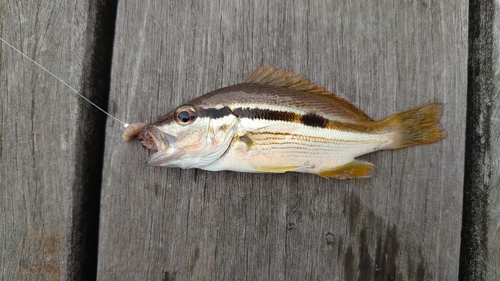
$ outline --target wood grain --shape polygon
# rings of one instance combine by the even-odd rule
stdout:
[[[65,261],[70,251],[69,236],[71,232],[72,186],[74,179],[75,141],[78,106],[77,98],[73,96],[53,78],[2,44],[1,49],[0,79],[2,100],[1,105],[1,144],[0,211],[1,215],[0,230],[2,275],[4,279],[35,280],[60,280],[67,276],[69,269]],[[1,16],[2,20],[1,33],[2,37],[48,68],[61,75],[68,83],[77,86],[81,75],[82,57],[83,48],[79,45],[83,35],[75,24],[63,24],[75,21],[75,12],[84,10],[86,5],[74,5],[55,7],[55,2],[43,7],[39,10],[35,10],[35,5],[19,6],[15,0],[2,3]],[[60,14],[53,12],[61,8]]]
[[[67,87],[2,43],[0,43],[0,90],[1,94],[0,115],[0,280],[95,280],[96,257],[97,229],[102,151],[102,140],[96,137],[104,127],[103,115],[76,96]],[[0,5],[0,36],[74,87],[98,103],[101,87],[92,78],[93,57],[96,17],[96,2],[78,1],[31,1],[24,3],[17,1],[3,1]],[[106,48],[100,45],[101,53]]]
[[[463,220],[459,276],[461,280],[498,280],[500,276],[500,252],[499,227],[500,201],[498,149],[499,137],[498,123],[500,98],[498,85],[499,71],[498,61],[499,53],[498,41],[499,37],[498,1],[472,1],[469,7],[469,36],[467,121],[463,211]]]
[[[489,178],[487,182],[489,188],[488,193],[488,197],[487,208],[488,214],[487,241],[488,257],[486,265],[487,272],[486,277],[487,280],[496,280],[500,279],[500,172],[500,84],[500,3],[496,0],[494,4],[493,31],[492,52],[493,66],[493,89],[490,93],[491,97],[491,114],[489,126],[490,134],[488,160],[485,164],[485,170],[489,172]]]
[[[379,152],[362,158],[377,165],[377,174],[369,179],[340,181],[323,179],[317,176],[291,173],[278,175],[153,168],[143,165],[149,153],[137,143],[121,143],[119,123],[108,121],[100,227],[98,280],[369,280],[452,280],[458,278],[462,197],[466,95],[467,39],[467,1],[432,2],[428,1],[319,1],[298,2],[255,1],[250,4],[240,1],[190,1],[170,2],[146,1],[119,1],[114,53],[110,110],[119,117],[131,122],[153,121],[178,105],[211,90],[240,82],[261,64],[270,64],[294,70],[347,99],[376,119],[426,103],[438,101],[445,104],[443,122],[448,134],[446,140],[437,144],[394,151]]]

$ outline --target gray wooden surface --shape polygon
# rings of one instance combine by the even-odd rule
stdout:
[[[110,108],[112,113],[129,122],[154,120],[178,105],[213,89],[240,82],[260,64],[274,64],[304,75],[351,101],[376,119],[429,102],[445,103],[443,123],[448,133],[446,140],[438,144],[395,151],[380,152],[361,158],[377,164],[377,174],[369,179],[341,181],[294,173],[278,175],[153,168],[143,165],[149,153],[137,143],[121,143],[120,124],[108,120],[103,178],[99,247],[98,279],[103,280],[404,280],[457,280],[459,266],[467,81],[467,1],[461,1],[368,1],[318,1],[300,2],[256,1],[250,4],[237,1],[124,1],[119,2],[113,60]]]
[[[16,53],[5,44],[0,43],[0,91],[1,95],[0,118],[0,280],[91,280],[96,278],[97,256],[97,244],[105,116],[72,93],[67,87]],[[105,35],[110,32],[109,23],[104,15],[114,17],[109,8],[113,1],[79,1],[75,4],[62,1],[1,1],[0,6],[0,36],[37,61],[97,104],[106,106],[109,89],[109,78],[99,74],[110,67],[111,45]]]
[[[491,108],[490,125],[490,136],[488,154],[488,159],[486,166],[489,172],[488,187],[489,185],[488,196],[488,209],[487,242],[488,240],[487,248],[489,253],[486,264],[486,280],[500,280],[500,171],[500,78],[500,1],[494,1],[493,26],[493,48],[492,52],[493,60],[493,90],[491,93],[491,99],[489,99]]]
[[[76,156],[75,141],[79,120],[80,101],[58,82],[10,49],[2,43],[0,47],[0,90],[1,94],[0,111],[0,150],[1,154],[0,179],[0,280],[61,280],[70,279],[73,265],[71,257],[75,251],[73,233],[75,198],[79,186],[76,182]],[[0,5],[1,36],[79,89],[83,65],[85,22],[88,5],[84,2],[63,3],[39,1],[31,1],[29,5],[19,5],[20,1],[3,1]]]
[[[499,68],[498,64],[499,52],[498,42],[499,22],[498,16],[499,6],[499,1],[471,1],[469,7],[469,32],[467,120],[463,210],[462,214],[463,218],[461,241],[460,266],[459,275],[461,280],[498,280],[500,276],[500,240],[498,239],[500,222],[500,197],[499,158],[498,148],[499,142],[499,107],[500,99],[498,83],[499,79]]]

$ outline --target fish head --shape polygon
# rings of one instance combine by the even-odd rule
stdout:
[[[211,108],[208,110],[202,107],[191,104],[185,104],[168,113],[153,124],[146,126],[140,136],[144,146],[156,152],[148,159],[147,164],[153,166],[179,167],[184,169],[191,168],[199,168],[211,164],[222,156],[226,151],[230,145],[235,133],[239,119],[226,107],[224,114],[220,114],[225,110]]]

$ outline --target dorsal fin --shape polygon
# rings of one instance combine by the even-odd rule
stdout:
[[[372,121],[373,120],[369,117],[361,110],[346,100],[333,94],[333,93],[326,91],[324,87],[318,87],[316,83],[310,83],[308,79],[302,79],[301,75],[292,76],[293,71],[284,72],[282,68],[276,70],[272,64],[266,68],[262,65],[249,76],[243,83],[254,83],[274,86],[287,88],[306,93],[321,95],[323,98],[328,97],[328,102],[335,106],[340,106],[356,120]]]
[[[324,87],[318,87],[316,83],[310,83],[308,79],[302,79],[300,75],[292,76],[293,71],[289,71],[284,74],[282,68],[275,70],[273,64],[265,68],[261,66],[243,82],[246,83],[253,83],[271,85],[280,87],[284,87],[300,91],[315,93],[331,94],[324,89]]]

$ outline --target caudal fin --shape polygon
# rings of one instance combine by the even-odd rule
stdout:
[[[429,104],[417,107],[408,111],[399,113],[382,120],[382,122],[387,122],[388,126],[395,127],[398,133],[393,143],[388,149],[397,149],[412,146],[428,144],[440,141],[445,138],[445,133],[443,127],[439,122],[442,115],[442,104],[438,103]]]

